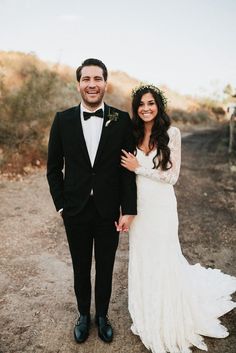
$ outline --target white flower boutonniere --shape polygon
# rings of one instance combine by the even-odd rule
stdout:
[[[119,113],[117,112],[113,112],[115,111],[111,112],[109,109],[108,119],[110,119],[106,122],[105,127],[107,127],[112,121],[116,121],[114,122],[118,121],[119,117]]]

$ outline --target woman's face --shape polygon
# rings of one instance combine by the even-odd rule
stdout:
[[[148,124],[152,123],[153,124],[156,117],[158,113],[158,108],[156,103],[152,94],[148,92],[143,95],[141,99],[140,104],[138,108],[138,113],[139,117],[143,120],[144,123],[148,123]]]

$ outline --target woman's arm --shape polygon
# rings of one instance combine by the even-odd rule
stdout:
[[[156,169],[147,168],[140,165],[135,156],[129,154],[122,158],[122,165],[128,169],[135,171],[136,175],[141,175],[148,178],[173,185],[177,182],[179,176],[181,160],[181,136],[179,128],[171,127],[169,133],[170,140],[168,144],[170,151],[170,159],[172,163],[172,167],[165,171],[161,170],[160,168]]]

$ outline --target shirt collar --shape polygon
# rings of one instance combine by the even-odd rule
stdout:
[[[82,116],[83,112],[92,112],[92,111],[89,110],[84,107],[82,101],[80,107],[81,114]],[[102,102],[100,106],[96,108],[93,112],[94,112],[100,109],[102,109],[104,113],[104,102]]]

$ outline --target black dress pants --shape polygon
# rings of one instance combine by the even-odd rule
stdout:
[[[94,244],[95,264],[96,273],[95,284],[95,297],[96,315],[102,316],[106,316],[108,309],[112,288],[112,276],[116,251],[118,246],[119,236],[114,223],[118,220],[118,215],[115,219],[102,218],[98,212],[94,203],[92,195],[82,212],[75,216],[68,216],[63,213],[63,217],[72,260],[74,275],[74,289],[80,314],[85,315],[90,314],[91,294],[91,271],[93,247]]]

